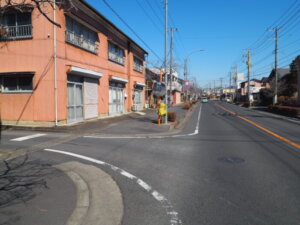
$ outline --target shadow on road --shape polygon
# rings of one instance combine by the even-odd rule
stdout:
[[[53,175],[56,171],[48,164],[42,164],[39,160],[29,161],[27,155],[8,161],[4,161],[0,162],[0,209],[9,206],[20,203],[25,203],[34,197],[42,191],[42,189],[48,188],[45,179],[49,174]]]

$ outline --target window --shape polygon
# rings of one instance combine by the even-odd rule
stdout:
[[[66,17],[66,42],[67,42],[81,48],[89,51],[93,53],[97,53],[98,51],[98,46],[96,42],[98,42],[98,37],[97,33],[93,31],[76,21],[69,17]]]
[[[134,70],[142,73],[143,71],[143,64],[142,60],[138,59],[139,58],[134,57],[134,64],[133,68]]]
[[[2,22],[2,24],[0,24],[0,40],[8,40],[21,39],[32,38],[32,28],[31,13],[29,12],[22,12],[24,13],[18,12],[14,12],[12,13],[8,13],[3,15]]]
[[[2,90],[4,93],[15,92],[32,92],[33,88],[33,84],[32,79],[33,81],[33,75],[29,75],[25,74],[23,75],[19,74],[21,75],[6,75],[2,76]]]
[[[119,64],[124,65],[125,61],[125,54],[123,49],[116,45],[110,42],[108,44],[108,59]]]

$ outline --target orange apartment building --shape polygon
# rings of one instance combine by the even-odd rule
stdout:
[[[143,110],[144,102],[145,70],[145,56],[147,52],[139,46],[131,39],[86,2],[82,0],[72,0],[73,7],[65,5],[62,9],[58,7],[55,11],[48,8],[47,15],[62,26],[58,27],[49,22],[37,9],[28,5],[24,6],[22,11],[17,11],[12,8],[4,14],[1,24],[0,41],[1,121],[5,125],[49,126],[62,125],[82,121],[88,119],[121,114],[134,110]]]

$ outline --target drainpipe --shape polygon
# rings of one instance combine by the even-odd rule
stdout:
[[[58,124],[58,102],[57,85],[57,54],[56,37],[56,26],[57,25],[53,24],[53,38],[54,56],[54,89],[55,113],[55,126],[59,125]],[[53,20],[56,24],[56,0],[54,0],[53,11],[54,9],[54,16]]]

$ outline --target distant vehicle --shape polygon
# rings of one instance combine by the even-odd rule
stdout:
[[[201,102],[203,103],[207,103],[208,101],[209,100],[205,97],[202,97]]]

